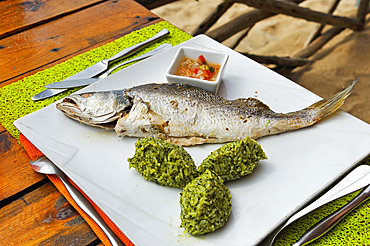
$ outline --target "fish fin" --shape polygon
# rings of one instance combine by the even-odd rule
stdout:
[[[232,101],[234,105],[248,107],[253,107],[260,108],[266,110],[271,110],[269,106],[259,100],[258,99],[249,97],[250,98],[239,98],[235,100]]]
[[[151,136],[153,137],[166,139],[165,128],[168,127],[169,121],[168,119],[164,119],[162,116],[151,109],[149,103],[145,102],[139,97],[135,95],[133,105],[131,109],[125,116],[120,118],[115,126],[115,130],[118,136],[124,136],[147,137]]]
[[[335,112],[344,102],[347,97],[352,93],[354,85],[358,82],[359,78],[356,78],[349,86],[342,91],[336,94],[330,99],[328,100],[324,99],[317,102],[308,107],[310,109],[321,109],[323,114],[322,117],[323,118]]]

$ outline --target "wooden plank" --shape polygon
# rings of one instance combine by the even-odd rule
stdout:
[[[120,37],[130,32],[135,29],[153,21],[158,17],[139,4],[133,1],[121,0],[111,0],[78,12],[48,23],[39,27],[28,30],[0,40],[0,83],[10,79],[18,75],[26,73],[71,55],[75,55],[82,50],[86,51],[86,48],[96,46],[114,38]],[[104,16],[104,22],[99,21]]]
[[[2,245],[27,245],[31,246],[35,245],[54,246],[77,245],[86,245],[97,239],[95,234],[84,220],[77,212],[57,190],[51,182],[33,191],[0,209],[0,236]]]
[[[20,0],[6,0],[4,1],[0,1],[0,39],[18,32],[22,31],[63,16],[102,2],[107,0],[88,0],[70,1],[56,0],[50,1],[42,0],[38,1]]]
[[[0,201],[8,198],[23,190],[40,181],[46,177],[32,170],[30,166],[30,159],[27,154],[24,150],[18,143],[9,133],[4,131],[5,132],[0,133],[0,158],[1,162],[0,167]]]
[[[96,48],[105,44],[113,41],[117,39],[119,37],[114,36],[108,39],[107,39],[102,42],[97,43],[87,48],[78,51],[62,58],[51,63],[46,64],[40,67],[30,71],[21,74],[2,82],[0,80],[0,88],[2,87],[18,81],[24,78],[25,77],[32,75],[38,72],[54,66],[74,57],[75,56],[86,52],[92,49]],[[160,18],[160,19],[155,20],[144,24],[140,26],[136,26],[127,31],[129,32],[128,33],[156,23],[157,23],[164,20]],[[3,128],[0,124],[0,130],[5,128]],[[121,35],[124,36],[125,34]]]
[[[337,16],[332,15],[310,10],[311,9],[300,7],[298,5],[283,1],[269,0],[259,1],[261,0],[236,0],[237,2],[246,4],[249,6],[265,10],[270,12],[283,14],[299,18],[324,24],[328,24],[344,28],[349,28],[358,31],[363,28],[363,23],[356,19]]]

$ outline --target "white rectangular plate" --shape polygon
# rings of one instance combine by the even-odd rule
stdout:
[[[253,173],[238,180],[225,183],[231,192],[233,208],[230,217],[224,227],[212,233],[197,237],[191,236],[179,228],[180,222],[179,189],[159,186],[145,180],[133,169],[128,169],[127,158],[134,155],[136,138],[118,138],[115,133],[84,125],[65,116],[52,105],[17,120],[14,124],[27,138],[70,177],[107,214],[135,245],[192,245],[196,246],[215,245],[256,245],[286,219],[349,170],[370,152],[370,126],[360,120],[341,110],[310,127],[292,132],[258,139],[269,159],[260,162]],[[270,106],[272,110],[284,113],[301,109],[319,100],[319,97],[284,77],[205,36],[201,35],[169,50],[131,66],[79,91],[80,92],[120,89],[151,82],[166,82],[165,73],[179,46],[185,46],[215,50],[229,54],[229,61],[218,94],[228,99],[235,99],[241,97],[255,97]],[[221,144],[206,144],[201,146],[187,148],[197,165]]]

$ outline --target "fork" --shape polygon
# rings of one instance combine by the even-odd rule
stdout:
[[[67,80],[59,82],[52,83],[45,86],[46,88],[53,89],[62,89],[71,88],[88,85],[93,83],[101,79],[105,78],[111,73],[118,68],[129,63],[135,62],[154,55],[172,47],[172,45],[168,43],[165,43],[150,51],[144,54],[119,64],[113,67],[96,78],[91,78],[72,80]]]
[[[119,238],[117,237],[103,220],[94,208],[86,198],[67,180],[64,173],[53,163],[47,158],[44,156],[35,161],[30,160],[31,167],[37,172],[45,174],[53,174],[58,176],[73,199],[79,207],[82,210],[100,227],[112,245],[113,246],[125,246]]]

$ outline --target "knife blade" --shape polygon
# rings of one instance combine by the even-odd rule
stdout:
[[[79,72],[76,74],[71,76],[63,81],[74,79],[80,79],[91,78],[103,72],[108,69],[109,63],[122,59],[136,52],[145,46],[169,34],[169,32],[167,29],[163,29],[152,37],[142,42],[125,49],[119,52],[109,59],[103,60],[89,67],[84,70]],[[58,94],[63,92],[68,89],[47,89],[43,91],[30,98],[34,101],[38,101]]]
[[[129,63],[144,59],[148,57],[152,56],[163,51],[172,47],[172,45],[168,43],[165,43],[150,51],[139,56],[119,64],[110,69],[96,78],[91,78],[71,80],[66,80],[59,82],[52,83],[45,86],[46,87],[50,89],[59,89],[72,88],[82,86],[89,85],[101,79],[105,78],[112,72],[119,67],[120,67]]]
[[[331,229],[342,219],[350,212],[364,202],[370,198],[370,184],[360,193],[352,200],[344,206],[339,209],[318,222],[302,235],[292,246],[302,246],[312,242],[328,232]]]
[[[100,80],[99,76],[98,78],[90,78],[71,80],[67,80],[59,82],[56,82],[47,86],[48,89],[67,89],[72,88],[89,85],[95,82]]]
[[[348,174],[333,187],[319,198],[289,218],[285,223],[281,225],[269,236],[262,241],[258,246],[272,246],[277,236],[282,230],[295,221],[311,212],[316,209],[326,204],[355,191],[361,189],[370,184],[370,166],[366,165],[360,165],[353,170]]]

